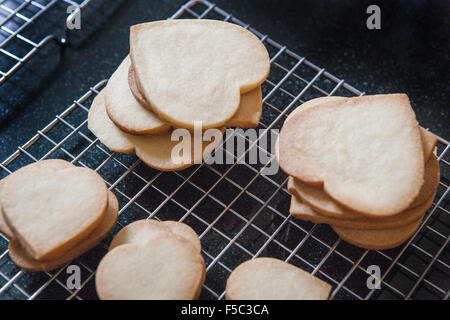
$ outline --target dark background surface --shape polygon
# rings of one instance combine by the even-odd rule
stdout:
[[[374,1],[308,0],[299,1],[287,0],[216,0],[216,4],[270,37],[352,85],[368,94],[403,92],[408,93],[420,124],[446,139],[450,139],[450,110],[449,101],[450,83],[448,73],[450,69],[449,45],[450,35],[450,2],[435,0]],[[70,40],[71,46],[61,52],[56,45],[50,44],[24,68],[0,88],[0,160],[3,160],[72,103],[96,83],[109,77],[129,50],[128,39],[129,26],[141,22],[164,19],[173,14],[186,1],[180,0],[149,1],[145,0],[95,0],[82,14],[82,29],[73,33]],[[39,28],[29,28],[30,37],[38,39],[49,33],[61,33],[65,12],[64,5],[58,5],[36,22]],[[370,3],[381,6],[382,30],[368,30],[366,26],[366,8]]]
[[[362,91],[371,94],[377,93],[406,92],[410,97],[421,125],[450,140],[448,99],[449,91],[449,1],[346,1],[340,0],[280,1],[268,0],[226,1],[216,0],[217,5],[262,32]],[[334,250],[319,271],[338,281],[352,268],[352,264],[333,253],[339,252],[356,262],[365,251],[341,242],[337,249],[329,251],[323,242],[332,247],[338,236],[325,224],[314,229],[310,222],[296,221],[305,231],[284,224],[282,215],[288,213],[290,195],[261,177],[250,182],[256,173],[245,166],[235,166],[227,176],[261,201],[270,201],[265,206],[246,193],[241,194],[239,188],[224,179],[214,187],[219,178],[229,167],[225,165],[208,166],[199,170],[190,180],[211,191],[210,196],[201,200],[206,193],[187,183],[174,194],[173,201],[162,204],[177,187],[196,169],[192,168],[176,173],[162,173],[148,188],[143,187],[159,173],[142,164],[132,170],[145,178],[145,183],[131,174],[125,174],[125,169],[114,161],[105,161],[107,156],[96,148],[88,148],[89,142],[78,134],[62,144],[51,156],[73,160],[60,150],[66,149],[93,169],[106,162],[100,172],[105,180],[116,181],[125,177],[115,188],[123,212],[118,220],[123,226],[138,219],[148,218],[149,210],[160,220],[178,220],[188,212],[183,208],[193,208],[186,221],[200,235],[206,227],[194,214],[207,221],[219,219],[214,226],[228,237],[234,237],[240,229],[245,231],[237,240],[251,252],[259,251],[266,240],[260,229],[293,250],[308,231],[323,243],[309,237],[297,252],[310,266],[294,257],[290,262],[308,271]],[[0,162],[46,125],[98,82],[109,77],[127,53],[129,26],[137,23],[168,18],[183,4],[186,0],[128,0],[94,0],[82,15],[82,29],[72,34],[69,46],[62,53],[55,44],[49,45],[24,68],[0,88]],[[447,292],[450,287],[448,273],[449,255],[443,243],[448,235],[448,211],[437,210],[414,242],[415,250],[410,246],[398,261],[416,274],[422,274],[433,256],[440,257],[427,274],[426,280]],[[385,271],[403,247],[378,253],[371,250],[345,283],[363,298],[367,294],[365,268],[376,263]],[[66,10],[62,4],[56,6],[23,34],[35,41],[50,33],[61,34]],[[385,281],[406,294],[417,280],[397,264]],[[202,237],[203,250],[215,258],[229,241],[212,229]],[[382,9],[382,30],[370,31],[366,28],[366,6],[376,3]],[[219,260],[232,269],[251,256],[233,244]],[[223,290],[227,274],[217,263],[207,276],[206,284],[219,293]],[[14,282],[31,292],[46,278],[43,274],[27,274]],[[99,246],[79,259],[93,271],[105,253],[105,247]],[[59,299],[70,295],[55,281],[36,298],[41,299]],[[286,259],[289,252],[271,241],[260,255]],[[39,158],[46,154],[54,145],[42,138],[27,151]],[[423,282],[412,298],[435,298],[443,295]],[[20,271],[13,263],[4,259],[0,264],[0,271],[9,278]],[[70,131],[61,123],[51,130],[53,141],[62,141]],[[79,294],[82,299],[96,298],[93,277]],[[86,113],[78,108],[69,122],[76,126],[85,119]],[[387,288],[374,295],[380,299],[403,297]],[[269,100],[275,107],[287,107],[286,98],[277,90],[276,99]],[[114,157],[129,167],[137,160],[135,156],[118,154]],[[244,221],[233,214],[232,209],[247,219],[254,217],[255,228],[243,229]],[[13,171],[31,160],[25,155],[7,167]],[[274,112],[267,106],[261,123],[267,124],[274,120]],[[24,298],[12,285],[5,297]],[[281,173],[270,178],[280,184],[288,178]],[[344,290],[339,290],[337,298],[355,298]],[[443,185],[448,185],[448,172],[441,170]],[[7,242],[0,239],[0,252],[6,252]],[[277,80],[281,73],[274,68],[270,76]],[[129,198],[122,197],[121,193],[134,197],[134,205],[129,205]],[[293,86],[299,92],[301,86],[291,82],[287,87]],[[442,187],[437,191],[440,198],[446,189]],[[449,202],[445,199],[440,205],[446,209]],[[211,298],[204,289],[202,298]],[[282,213],[279,217],[268,206]],[[63,271],[58,279],[65,283]],[[441,247],[443,255],[436,254]],[[0,178],[6,173],[0,170]]]

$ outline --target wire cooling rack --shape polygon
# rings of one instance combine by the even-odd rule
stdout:
[[[64,44],[68,36],[69,30],[67,27],[67,22],[72,21],[77,14],[89,4],[93,0],[0,0],[0,85],[6,81],[37,53],[50,42],[54,41],[60,44]],[[40,24],[36,22],[41,16],[57,4],[62,2],[68,6],[74,6],[75,10],[67,16],[66,23],[64,27],[64,36],[60,39],[53,34],[32,34],[29,29],[39,28]]]
[[[63,158],[78,165],[96,169],[119,199],[120,205],[119,220],[113,235],[125,225],[138,219],[179,220],[191,225],[200,236],[207,268],[206,280],[201,295],[201,299],[222,299],[227,278],[232,270],[246,260],[262,256],[276,257],[311,272],[333,286],[331,299],[448,299],[450,294],[450,251],[449,172],[448,141],[439,138],[438,153],[442,176],[437,196],[418,232],[404,245],[396,249],[383,251],[372,251],[360,249],[341,241],[328,225],[317,225],[292,218],[289,214],[290,196],[286,188],[287,177],[281,172],[273,176],[261,175],[262,165],[237,164],[229,165],[210,165],[202,164],[180,172],[160,172],[147,167],[133,155],[111,153],[87,128],[87,113],[93,99],[106,84],[106,80],[94,86],[0,165],[0,178],[31,162],[48,158]],[[218,19],[238,24],[254,32],[265,44],[271,56],[272,70],[268,80],[263,84],[264,100],[264,112],[260,126],[261,132],[257,140],[247,139],[246,153],[255,148],[261,148],[256,142],[275,129],[280,129],[287,115],[300,104],[312,98],[328,95],[352,96],[365,94],[269,38],[208,1],[190,1],[170,18],[201,18]],[[81,287],[74,289],[68,288],[66,268],[46,273],[29,273],[19,269],[8,257],[7,239],[0,236],[0,299],[96,299],[95,284],[95,270],[101,258],[105,255],[111,236],[94,249],[72,262],[82,269]],[[382,272],[381,289],[367,289],[368,274],[367,268],[372,265],[378,265]],[[270,149],[262,149],[273,162],[274,156]]]

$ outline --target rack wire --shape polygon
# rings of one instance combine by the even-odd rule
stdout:
[[[204,299],[223,299],[226,280],[232,270],[246,260],[262,256],[276,257],[300,267],[330,283],[334,287],[330,299],[450,299],[450,253],[448,249],[450,236],[449,183],[449,142],[439,137],[438,154],[442,175],[437,197],[426,215],[420,228],[407,243],[397,249],[382,251],[363,250],[341,241],[329,227],[296,220],[289,215],[290,196],[286,188],[287,177],[281,172],[273,176],[261,175],[261,165],[239,164],[236,155],[234,165],[208,165],[204,163],[180,172],[158,172],[146,166],[135,156],[112,153],[87,129],[87,114],[92,100],[106,84],[106,79],[93,87],[33,137],[0,165],[0,178],[27,164],[41,159],[60,158],[68,160],[75,164],[95,169],[120,200],[119,220],[113,234],[132,221],[147,218],[182,221],[193,227],[200,236],[208,274],[200,297]],[[200,0],[187,2],[171,18],[200,18],[218,19],[238,24],[255,33],[265,44],[271,56],[272,72],[263,86],[264,112],[260,126],[261,132],[257,140],[247,139],[246,154],[255,147],[266,153],[271,162],[276,161],[270,149],[261,149],[257,142],[274,129],[279,129],[288,114],[300,104],[312,98],[328,95],[354,96],[364,94],[341,79],[329,73],[209,2]],[[111,236],[94,249],[74,261],[82,270],[82,286],[72,290],[66,286],[66,267],[52,272],[33,274],[19,269],[8,257],[7,239],[0,236],[0,299],[97,299],[94,282],[96,267],[106,252]],[[366,283],[369,275],[367,267],[375,264],[382,269],[381,289],[368,289]]]
[[[0,0],[0,86],[5,82],[43,48],[48,44],[52,42],[56,42],[60,45],[65,45],[69,32],[67,26],[67,22],[72,21],[76,15],[80,13],[92,0]],[[64,27],[64,36],[59,38],[53,34],[42,34],[30,36],[24,34],[29,32],[31,28],[38,30],[40,24],[36,22],[40,17],[59,3],[74,6],[76,9],[68,15]]]

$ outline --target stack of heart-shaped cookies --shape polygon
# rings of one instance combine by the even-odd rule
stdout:
[[[220,144],[225,127],[238,127],[249,128],[258,126],[262,111],[262,94],[260,85],[268,76],[270,69],[270,60],[267,50],[259,39],[245,28],[229,23],[210,20],[170,20],[142,24],[131,27],[130,38],[130,53],[113,74],[106,87],[94,100],[89,113],[88,125],[91,131],[112,151],[124,153],[135,153],[144,163],[156,169],[166,171],[181,170],[201,161]],[[185,129],[189,132],[198,129],[200,135],[190,134],[190,153],[181,160],[173,158],[173,152],[179,141],[173,134],[175,129]],[[205,129],[219,129],[207,138],[202,136]],[[199,150],[193,150],[195,145]]]
[[[193,300],[199,297],[206,274],[205,263],[201,254],[201,243],[195,231],[185,224],[173,221],[159,222],[155,220],[139,220],[128,225],[118,232],[111,243],[107,254],[100,263],[96,275],[96,288],[100,299],[107,300]]]
[[[436,137],[419,126],[407,96],[403,94],[391,94],[349,98],[339,97],[325,97],[308,101],[292,112],[286,120],[280,133],[276,148],[277,159],[282,170],[289,175],[288,190],[292,195],[290,212],[294,217],[312,222],[329,224],[342,239],[357,246],[370,249],[386,249],[398,246],[407,240],[418,228],[425,213],[432,204],[440,180],[440,168],[435,153]]]
[[[9,254],[12,260],[20,267],[31,272],[50,271],[66,264],[98,244],[110,231],[116,222],[119,208],[117,199],[107,188],[102,178],[94,170],[77,167],[63,160],[44,160],[29,165],[11,174],[0,182],[0,232],[9,239]]]

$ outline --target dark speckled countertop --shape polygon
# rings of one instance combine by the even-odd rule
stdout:
[[[406,92],[410,97],[420,123],[446,139],[450,139],[449,73],[450,67],[450,2],[435,0],[371,1],[305,0],[301,1],[285,0],[216,0],[216,4],[257,29],[318,65],[368,94],[381,93]],[[173,14],[185,1],[181,0],[165,0],[161,1],[135,0],[124,1],[96,0],[89,10],[82,16],[82,29],[75,32],[70,40],[73,45],[60,52],[56,45],[49,45],[33,59],[31,63],[0,88],[0,159],[4,159],[70,104],[90,87],[111,74],[128,51],[128,29],[130,25],[147,21],[164,19]],[[382,29],[370,31],[366,28],[366,7],[373,3],[379,4],[382,14]],[[56,8],[40,19],[49,25],[39,29],[60,30],[61,11]]]
[[[450,139],[449,73],[450,67],[450,1],[430,0],[349,1],[339,0],[215,0],[217,5],[271,38],[367,94],[404,92],[408,94],[420,124],[446,139]],[[142,164],[133,169],[138,175],[124,175],[124,168],[113,161],[105,161],[100,173],[108,180],[117,182],[115,189],[122,209],[126,206],[118,221],[123,225],[138,219],[147,218],[150,210],[161,220],[179,220],[192,210],[185,220],[200,234],[205,231],[204,223],[219,219],[214,224],[222,234],[210,229],[202,238],[202,245],[206,252],[233,269],[253,252],[285,259],[288,253],[274,242],[278,241],[290,250],[298,249],[297,255],[304,257],[308,264],[294,258],[290,261],[308,271],[325,257],[330,257],[319,269],[336,280],[351,270],[350,263],[327,249],[337,243],[337,237],[326,224],[314,229],[311,223],[299,221],[303,228],[292,228],[277,212],[288,213],[290,195],[274,186],[287,180],[281,173],[272,177],[275,184],[270,183],[245,166],[215,165],[213,170],[201,168],[198,172],[190,168],[178,174],[157,172]],[[48,45],[14,76],[0,87],[0,163],[28,140],[98,82],[109,77],[129,51],[129,27],[134,24],[168,18],[187,0],[94,0],[82,13],[82,29],[72,33],[67,47],[62,51],[54,42]],[[35,41],[50,33],[61,35],[66,12],[64,4],[60,1],[35,23],[36,27],[27,29],[23,34]],[[417,248],[434,254],[440,248],[448,232],[448,212],[436,210],[431,226],[437,230],[415,241]],[[401,248],[388,251],[382,256],[374,251],[368,253],[342,242],[338,250],[355,262],[361,257],[360,269],[375,263],[385,269]],[[78,137],[62,143],[66,149],[80,155],[88,166],[97,168],[106,156],[95,148],[81,154],[88,142]],[[413,252],[403,255],[399,261],[421,275],[431,257]],[[214,264],[206,279],[207,286],[219,293],[223,291],[227,272]],[[425,278],[447,292],[450,287],[447,269],[440,271],[441,265],[436,263]],[[366,9],[369,4],[377,4],[381,7],[382,29],[371,31],[366,28]],[[388,282],[408,293],[414,280],[393,267]],[[366,295],[366,274],[356,268],[346,284],[352,286],[361,297]],[[14,281],[32,291],[46,277],[41,274],[27,274]],[[82,257],[83,264],[94,270],[105,251],[99,246]],[[36,298],[45,299],[64,298],[68,293],[54,282]],[[1,273],[14,279],[19,268],[4,258],[0,265]],[[93,277],[77,295],[82,298],[96,298]],[[244,231],[238,241],[246,244],[247,252],[234,245],[225,251],[221,251],[231,238],[238,236],[238,230]],[[41,138],[42,145],[35,147],[36,157],[42,157],[54,145]],[[180,183],[192,174],[191,180],[210,191],[210,198],[193,185]],[[1,298],[25,298],[12,285]],[[426,288],[417,290],[413,298],[436,297]],[[137,159],[132,155],[116,155],[128,167]],[[228,175],[236,184],[217,178],[230,169]],[[85,119],[85,113],[74,115],[76,126]],[[442,185],[448,185],[448,172],[441,171]],[[384,289],[378,298],[390,298],[395,295]],[[343,290],[339,290],[338,298],[355,298]],[[444,252],[440,263],[449,264],[449,252]],[[7,242],[0,239],[0,252],[6,252]],[[243,227],[251,218],[256,229]],[[156,186],[150,189],[138,176]],[[27,156],[24,162],[13,163],[11,169],[25,164]],[[212,298],[205,289],[201,298]],[[53,156],[65,156],[59,148]],[[270,108],[266,108],[265,115],[270,121]],[[241,217],[223,212],[237,211]],[[132,202],[122,195],[134,195]],[[130,205],[130,202],[142,203],[142,207]],[[275,240],[266,242],[265,233]],[[66,131],[53,128],[65,137]],[[301,248],[297,246],[300,238],[304,239]],[[164,202],[171,193],[173,201]],[[311,239],[312,232],[321,242]],[[279,76],[274,68],[271,77]],[[0,54],[0,71],[4,61]],[[241,192],[243,185],[250,194]],[[0,276],[0,287],[6,282]],[[57,279],[63,281],[64,271]],[[445,199],[441,206],[449,205]],[[193,219],[194,210],[198,218]]]

